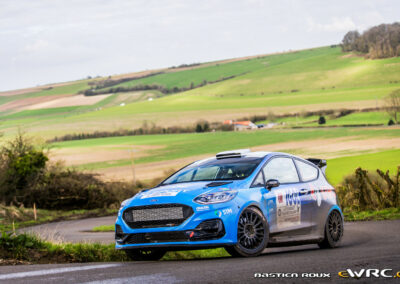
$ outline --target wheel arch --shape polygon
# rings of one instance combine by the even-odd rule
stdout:
[[[269,221],[267,215],[265,214],[265,210],[262,210],[262,207],[258,202],[252,201],[245,203],[240,209],[236,217],[235,222],[235,229],[236,233],[238,229],[238,224],[240,216],[243,212],[244,210],[252,207],[258,209],[263,215],[265,219],[267,224],[267,229],[269,233],[270,230],[269,225]],[[237,237],[235,234],[235,239],[237,243]]]
[[[344,217],[342,212],[339,206],[335,204],[334,206],[333,204],[327,212],[325,216],[321,217],[321,218],[319,222],[321,223],[317,224],[318,228],[317,230],[318,234],[322,237],[324,237],[325,231],[325,226],[331,212],[335,211],[339,212],[339,213],[344,223]]]
[[[238,214],[237,215],[236,220],[236,224],[239,220],[240,216],[244,210],[251,207],[255,207],[257,209],[262,213],[264,217],[267,221],[269,224],[268,219],[264,211],[260,205],[260,204],[254,201],[246,203],[242,206],[241,207]]]
[[[344,221],[344,216],[342,212],[342,211],[338,205],[333,205],[328,212],[328,213],[325,218],[325,222],[326,222],[328,218],[332,211],[337,211],[340,215],[342,219],[343,223]]]

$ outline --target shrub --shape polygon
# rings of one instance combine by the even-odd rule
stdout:
[[[375,210],[396,207],[400,207],[400,166],[399,166],[395,175],[391,177],[388,171],[384,172],[378,169],[374,174],[360,168],[357,168],[354,174],[345,178],[343,183],[338,190],[338,196],[340,200],[342,208],[346,208],[352,210]]]
[[[99,179],[97,175],[90,173],[85,173],[65,168],[59,164],[47,164],[48,158],[42,149],[38,149],[34,147],[31,140],[24,135],[20,133],[15,139],[8,143],[1,149],[0,172],[0,191],[1,201],[7,205],[23,205],[26,207],[32,207],[34,202],[38,208],[47,209],[84,209],[107,208],[118,208],[121,201],[134,195],[144,185],[138,182],[135,186],[126,182],[105,182]]]
[[[43,149],[36,149],[33,145],[31,140],[22,133],[18,133],[15,139],[5,144],[1,150],[1,154],[0,167],[1,171],[0,176],[0,193],[2,197],[2,201],[8,204],[16,202],[19,197],[24,194],[24,190],[39,179],[40,175],[43,174],[48,158],[43,151]]]
[[[123,182],[105,182],[99,179],[95,174],[78,172],[74,170],[64,169],[58,170],[50,169],[36,184],[29,189],[23,199],[24,205],[30,207],[35,203],[39,208],[50,209],[89,209],[118,207],[121,201],[134,195],[139,189],[131,184]]]
[[[388,123],[388,126],[394,125],[395,124],[393,120],[391,118]]]
[[[326,123],[326,120],[324,116],[320,116],[318,122],[319,125],[322,125]]]

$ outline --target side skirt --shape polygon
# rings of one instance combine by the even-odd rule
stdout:
[[[294,246],[310,244],[315,244],[320,242],[324,239],[322,238],[311,238],[313,239],[296,240],[292,240],[294,241],[289,240],[270,242],[267,245],[267,247],[283,247]]]

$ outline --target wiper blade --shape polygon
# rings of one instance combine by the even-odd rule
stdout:
[[[229,182],[212,182],[206,185],[208,187],[215,187],[224,185],[232,183],[232,181],[227,181]]]

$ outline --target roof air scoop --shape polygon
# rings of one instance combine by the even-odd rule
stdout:
[[[216,158],[218,159],[233,158],[239,158],[243,156],[244,154],[249,153],[252,151],[249,149],[237,149],[239,150],[234,150],[221,152],[216,154]]]

